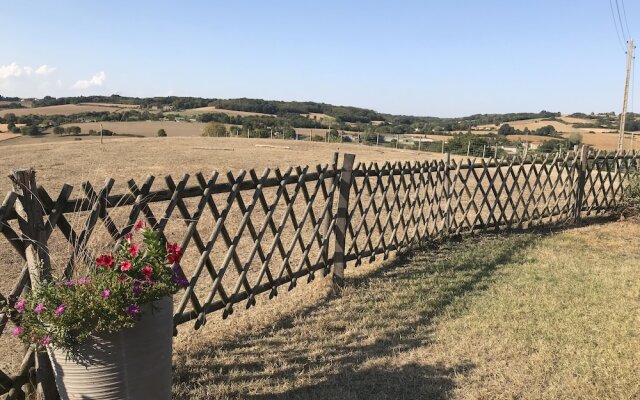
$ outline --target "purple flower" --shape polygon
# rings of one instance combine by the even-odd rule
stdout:
[[[140,312],[140,307],[136,304],[131,304],[127,307],[126,311],[130,316],[134,316],[139,314]]]
[[[90,283],[90,278],[82,278],[78,280],[78,284],[81,285],[85,285],[89,283]]]
[[[44,346],[48,345],[51,341],[51,337],[47,335],[48,336],[44,336],[39,342],[40,345]]]
[[[101,292],[100,296],[104,299],[108,298],[110,295],[110,290],[108,289],[106,289]]]
[[[23,312],[25,310],[26,304],[26,300],[22,299],[21,299],[17,301],[15,305],[15,309],[19,312]]]
[[[12,333],[13,336],[16,337],[20,336],[23,332],[23,328],[20,326],[15,326],[15,327]]]
[[[185,287],[189,286],[189,282],[185,277],[177,276],[174,275],[172,278],[173,281],[179,285],[183,287]]]
[[[70,287],[70,286],[74,286],[76,285],[76,281],[74,280],[69,280],[64,283],[64,285]]]
[[[136,280],[134,283],[133,287],[133,291],[135,294],[139,294],[142,292],[141,281]]]
[[[66,308],[67,307],[63,304],[61,304],[56,308],[55,312],[55,316],[58,317],[63,314]]]
[[[36,314],[40,314],[44,309],[45,308],[45,304],[43,303],[39,303],[34,309],[34,311]]]

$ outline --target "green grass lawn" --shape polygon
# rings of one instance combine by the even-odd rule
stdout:
[[[194,345],[176,359],[174,398],[345,399],[492,399],[496,398],[559,399],[640,399],[640,224],[631,222],[618,222],[549,233],[508,234],[469,239],[411,253],[381,266],[352,270],[343,294],[297,312],[273,325],[240,332],[231,340]]]

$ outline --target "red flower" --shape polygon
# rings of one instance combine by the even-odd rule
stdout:
[[[127,242],[131,243],[131,242],[133,235],[132,233],[128,233],[124,235],[124,240],[128,241]]]
[[[120,270],[124,272],[130,270],[132,265],[130,261],[129,260],[125,260],[120,262]]]
[[[97,266],[100,266],[105,268],[108,269],[112,268],[114,264],[114,260],[113,256],[109,255],[102,255],[96,259],[96,262]]]
[[[134,231],[137,232],[145,228],[145,224],[144,221],[140,220],[136,222],[134,226]]]
[[[139,245],[132,244],[129,248],[129,252],[132,257],[136,257],[139,251],[140,247]]]
[[[151,277],[153,273],[153,267],[148,265],[144,267],[143,267],[141,271],[143,276],[144,276],[145,280],[149,280]]]
[[[178,243],[175,243],[171,244],[167,244],[168,260],[169,263],[178,263],[180,260],[183,253],[183,250],[176,244]]]

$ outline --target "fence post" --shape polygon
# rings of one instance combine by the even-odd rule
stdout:
[[[34,170],[30,168],[15,170],[9,176],[13,183],[14,191],[19,195],[19,201],[15,203],[15,208],[18,215],[18,222],[25,249],[26,260],[31,282],[31,288],[35,289],[43,282],[51,281],[52,277],[50,260],[48,250],[48,237],[44,219],[44,212],[42,203],[38,197]],[[38,399],[51,400],[59,398],[50,361],[46,353],[41,352],[36,354],[35,360],[36,378],[36,390]]]
[[[331,233],[329,230],[329,228],[334,217],[333,211],[333,207],[334,197],[332,196],[326,200],[329,202],[328,206],[327,215],[324,221],[322,229],[322,235],[323,239],[328,241]],[[332,171],[337,172],[337,168],[339,152],[335,152],[332,157],[331,168]],[[329,257],[329,248],[328,243],[323,250],[323,257],[328,263]],[[325,270],[328,272],[328,269]]]
[[[340,288],[344,286],[345,251],[348,209],[349,199],[355,155],[346,153],[343,158],[343,162],[340,175],[339,189],[338,208],[336,212],[335,235],[335,242],[333,262],[333,281],[336,286]]]
[[[578,169],[578,177],[576,198],[576,202],[574,210],[574,217],[576,222],[580,222],[582,206],[584,198],[585,190],[586,179],[586,175],[588,167],[588,160],[589,148],[587,145],[583,145],[580,155],[580,165]]]
[[[450,233],[450,229],[451,225],[449,207],[451,195],[450,165],[451,153],[447,153],[445,163],[446,161],[445,168],[443,174],[443,183],[445,195],[445,202],[446,208],[444,212],[444,229],[447,235]]]

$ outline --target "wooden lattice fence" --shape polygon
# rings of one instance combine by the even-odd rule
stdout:
[[[589,154],[586,148],[579,154],[526,158],[454,161],[450,159],[410,163],[354,164],[354,156],[347,154],[339,168],[337,157],[325,166],[265,170],[260,176],[255,170],[221,174],[183,176],[177,181],[167,175],[161,188],[152,175],[140,184],[132,180],[119,188],[111,178],[98,190],[88,182],[82,185],[82,195],[72,198],[73,188],[65,184],[55,198],[42,186],[36,186],[34,171],[18,171],[12,176],[15,190],[7,194],[0,208],[0,231],[12,248],[0,250],[4,270],[19,272],[4,274],[3,281],[16,280],[12,288],[0,295],[0,299],[13,303],[27,289],[52,276],[72,277],[82,274],[98,252],[112,248],[140,218],[162,233],[163,240],[179,243],[186,251],[180,265],[191,284],[175,298],[175,326],[192,321],[196,329],[206,323],[208,315],[219,310],[224,318],[233,312],[234,305],[255,306],[263,293],[276,297],[280,288],[294,289],[299,279],[313,280],[318,273],[325,275],[331,272],[338,285],[342,283],[346,263],[360,264],[437,238],[493,229],[526,228],[542,224],[568,223],[589,215],[611,213],[617,209],[628,175],[638,173],[638,154]],[[0,394],[8,394],[8,398],[23,398],[33,382],[46,397],[55,397],[47,359],[28,349],[12,373],[0,367]],[[0,334],[11,324],[11,316],[0,314]],[[4,334],[2,345],[21,348]]]

